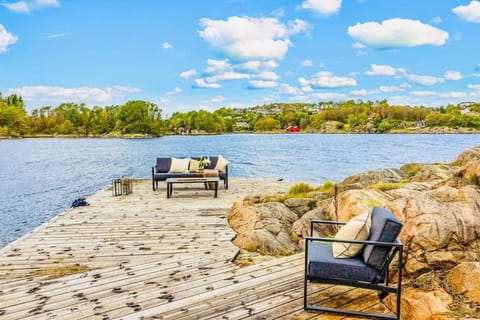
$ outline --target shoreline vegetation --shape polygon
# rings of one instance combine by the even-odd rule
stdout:
[[[167,119],[162,119],[162,109],[154,103],[140,100],[129,101],[122,105],[88,107],[82,103],[62,103],[56,107],[46,106],[27,112],[22,98],[14,94],[4,98],[0,92],[0,138],[86,138],[146,138],[170,135],[207,135],[241,133],[260,133],[271,134],[288,133],[288,129],[293,127],[300,131],[294,133],[343,134],[387,133],[394,134],[435,134],[480,133],[480,103],[468,102],[437,108],[429,108],[422,106],[391,106],[386,100],[378,101],[357,101],[305,103],[278,103],[242,108],[234,108],[222,107],[212,112],[204,110],[184,112],[177,112]]]

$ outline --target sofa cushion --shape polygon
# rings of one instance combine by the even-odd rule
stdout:
[[[394,242],[402,228],[401,222],[389,211],[383,208],[374,207],[372,211],[370,235],[368,240],[372,241],[389,242]],[[391,248],[390,247],[386,247],[371,245],[366,245],[363,251],[363,258],[366,264],[374,268],[382,269]]]
[[[189,172],[197,172],[199,169],[199,161],[195,159],[190,158],[192,159],[190,159],[189,168]]]
[[[171,158],[157,158],[156,170],[157,174],[159,172],[165,173],[169,171],[170,170],[171,162]]]
[[[194,178],[198,177],[197,173],[158,173],[154,175],[154,179],[158,181],[164,181],[169,178]]]
[[[207,165],[203,168],[206,169],[214,169],[216,165],[218,159],[219,158],[214,156],[212,157],[208,157],[210,161],[210,164]]]
[[[358,280],[372,283],[380,279],[378,270],[370,267],[365,264],[361,256],[357,256],[353,258],[345,259],[337,259],[333,257],[331,245],[324,243],[311,241],[307,241],[308,250],[307,271],[307,275],[315,277],[320,277],[332,279],[351,280]]]
[[[335,236],[335,239],[354,240],[367,240],[369,236],[370,226],[370,210],[364,213],[354,217],[346,224],[342,226]],[[344,243],[339,242],[332,243],[333,256],[336,258],[350,258],[355,256],[361,251],[364,246],[363,244]]]
[[[170,169],[168,172],[171,173],[187,173],[188,171],[190,160],[190,158],[179,159],[177,158],[172,158]]]
[[[228,166],[229,162],[221,155],[219,155],[218,158],[215,168],[217,170],[221,171],[225,171],[227,166]]]

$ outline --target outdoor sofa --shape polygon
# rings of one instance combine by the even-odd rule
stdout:
[[[195,161],[199,161],[200,157],[185,157],[181,158],[165,157],[158,157],[156,160],[156,165],[152,167],[152,189],[155,191],[158,187],[158,181],[165,181],[169,178],[188,178],[201,177],[202,175],[198,169],[198,165]],[[228,166],[229,162],[220,155],[218,156],[209,156],[210,164],[205,166],[204,169],[213,169],[218,170],[218,177],[224,181],[224,188],[228,190]]]

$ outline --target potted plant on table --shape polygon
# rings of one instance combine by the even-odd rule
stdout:
[[[202,154],[199,159],[199,170],[202,171],[203,171],[206,166],[210,165],[211,161],[210,161],[209,157],[204,157]]]

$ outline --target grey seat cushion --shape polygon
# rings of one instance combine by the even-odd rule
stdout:
[[[309,241],[307,242],[308,250],[307,275],[315,277],[319,277],[333,279],[363,281],[373,283],[380,280],[379,276],[379,271],[374,268],[367,266],[360,255],[353,258],[342,259],[334,258],[332,252],[332,248],[331,244]]]
[[[157,158],[156,168],[156,172],[159,173],[165,173],[169,171],[171,166],[171,158]]]
[[[154,175],[154,178],[157,180],[161,180],[159,181],[165,180],[169,178],[195,178],[199,176],[195,173],[170,173],[166,172],[168,173],[158,173]]]
[[[384,242],[394,242],[401,230],[403,225],[391,212],[383,208],[375,207],[372,210],[370,234],[368,240]],[[378,269],[382,269],[391,248],[390,247],[386,247],[371,245],[366,245],[363,250],[363,258],[365,263],[369,266]]]

